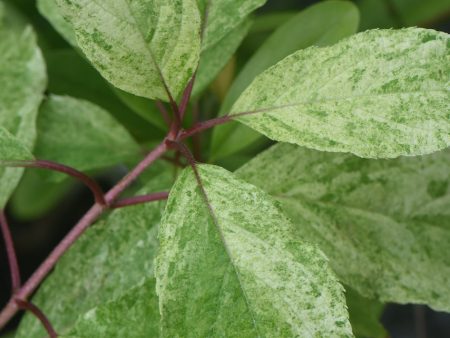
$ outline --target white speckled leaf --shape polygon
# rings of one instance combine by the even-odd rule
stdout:
[[[450,237],[450,151],[445,151],[422,157],[385,160],[366,160],[347,154],[336,154],[314,151],[287,144],[278,144],[239,170],[238,176],[258,186],[277,198],[281,203],[283,210],[292,218],[305,239],[317,244],[330,259],[330,264],[341,280],[365,296],[387,302],[408,303],[424,303],[437,310],[450,311],[450,253],[448,246]]]
[[[73,329],[67,336],[61,337],[74,338],[112,337],[129,338],[154,338],[159,337],[159,322],[158,299],[155,292],[155,278],[150,278],[144,283],[132,289],[116,300],[103,304],[92,309],[79,318]]]
[[[75,33],[71,25],[61,14],[61,12],[57,5],[57,0],[37,0],[37,6],[39,11],[52,25],[64,38],[68,43],[74,47],[77,47],[77,43]]]
[[[149,288],[154,282],[153,259],[158,246],[156,235],[162,209],[162,203],[156,202],[120,209],[111,213],[108,217],[92,226],[59,261],[53,273],[46,279],[33,298],[34,302],[41,308],[51,321],[58,333],[63,336],[69,334],[75,325],[81,337],[87,336],[82,332],[99,332],[100,326],[108,322],[117,326],[109,328],[115,332],[121,332],[119,326],[133,325],[136,333],[158,325],[158,318],[153,315],[159,311],[151,305],[158,305],[149,296],[147,305],[142,304],[141,300],[133,297],[143,293],[151,296],[153,289]],[[41,338],[45,336],[42,326],[33,316],[27,314],[20,324],[16,338]],[[147,184],[138,194],[142,194],[167,189],[171,179],[170,170]],[[112,337],[115,335],[99,334],[86,337]],[[145,335],[131,337],[150,337]],[[134,318],[127,318],[132,313]]]
[[[331,1],[322,1],[307,8],[297,13],[283,23],[268,37],[247,62],[240,71],[229,90],[220,108],[220,115],[228,114],[232,106],[242,93],[252,82],[256,76],[294,52],[312,46],[327,46],[335,44],[340,40],[358,32],[359,14],[356,5],[349,1],[333,0]],[[261,139],[262,135],[246,126],[236,122],[231,122],[214,128],[211,144],[211,154],[214,159],[224,158],[245,148]]]
[[[208,14],[207,25],[205,31],[202,49],[205,50],[209,48],[221,40],[243,22],[246,17],[255,10],[265,4],[266,0],[242,0],[238,1],[232,0],[197,0],[200,11],[204,14],[207,7],[208,9]]]
[[[52,95],[41,106],[38,121],[38,137],[34,153],[37,158],[54,161],[71,166],[81,171],[87,171],[107,168],[137,157],[140,153],[140,147],[123,126],[100,107],[86,101],[69,97]],[[60,179],[65,177],[64,175],[46,171],[40,174],[53,179]]]
[[[174,96],[178,96],[184,88],[197,67],[200,50],[200,15],[195,0],[139,0],[130,2],[126,0],[55,0],[62,15],[73,27],[78,45],[86,56],[103,76],[115,86],[125,91],[148,98],[168,100],[161,77],[163,76],[168,87]]]
[[[189,169],[182,172],[171,192],[160,228],[160,250],[157,257],[155,269],[160,307],[162,337],[310,337],[314,336],[347,337],[352,336],[342,288],[328,267],[326,257],[314,247],[299,240],[292,224],[280,211],[271,198],[259,189],[235,178],[232,174],[216,166],[198,166],[214,216],[213,218],[200,192],[193,174]]]
[[[333,46],[324,48],[311,48],[294,53],[257,77],[232,108],[232,113],[262,109],[267,111],[241,117],[237,119],[274,140],[298,144],[323,151],[350,152],[362,157],[377,158],[390,158],[402,155],[417,155],[430,153],[448,147],[450,143],[450,97],[449,84],[450,62],[448,34],[419,28],[409,28],[400,30],[373,30],[357,34]]]
[[[6,7],[0,2],[0,126],[19,141],[28,151],[32,151],[36,135],[36,128],[35,124],[38,108],[43,96],[46,85],[46,74],[44,60],[36,43],[36,39],[31,27],[23,27],[21,23],[15,21],[16,17],[10,14]],[[20,179],[23,169],[8,169],[0,168],[0,208],[3,208]]]

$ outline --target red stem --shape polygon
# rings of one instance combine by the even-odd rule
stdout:
[[[85,174],[71,167],[65,165],[50,161],[44,160],[34,160],[30,161],[2,161],[3,164],[10,167],[17,167],[32,168],[45,169],[49,170],[63,173],[75,178],[86,185],[90,189],[94,196],[97,203],[101,205],[106,205],[106,203],[103,192],[101,188],[96,181],[91,178]]]
[[[189,103],[192,92],[196,77],[196,72],[195,72],[192,77],[184,91],[182,97],[179,108],[181,122],[183,120],[187,107],[188,103]]]
[[[18,291],[21,285],[20,272],[14,244],[5,213],[4,213],[3,209],[0,213],[0,224],[5,244],[10,271],[11,278],[12,292],[13,294]]]
[[[137,196],[134,197],[121,199],[117,201],[110,206],[110,208],[115,209],[124,207],[129,206],[141,204],[154,201],[166,200],[169,196],[169,192],[155,192],[157,193],[152,193],[147,195]]]
[[[177,139],[177,140],[181,141],[187,138],[197,134],[201,132],[211,128],[231,121],[237,117],[262,113],[279,109],[290,107],[297,105],[297,103],[292,103],[294,104],[289,104],[283,105],[267,108],[263,108],[251,111],[236,113],[230,115],[226,115],[198,123],[191,128],[188,129],[181,132]]]
[[[72,229],[60,243],[55,248],[46,259],[38,268],[34,273],[9,302],[5,307],[0,314],[0,329],[14,316],[18,309],[15,298],[24,300],[28,299],[42,281],[53,268],[59,259],[84,232],[106,209],[107,207],[96,202],[91,208]],[[167,149],[165,142],[163,142],[152,151],[127,175],[120,181],[105,195],[105,200],[109,206],[146,168],[160,157]]]
[[[20,309],[30,311],[33,315],[37,317],[42,324],[46,330],[50,338],[57,338],[58,336],[56,332],[51,324],[49,320],[41,310],[31,302],[25,301],[19,299],[15,299],[16,304],[17,304]]]

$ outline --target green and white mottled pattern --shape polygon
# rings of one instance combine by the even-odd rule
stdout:
[[[230,59],[239,46],[242,41],[246,36],[251,25],[252,21],[248,19],[244,21],[222,39],[202,52],[199,66],[193,91],[193,96],[199,95],[217,76]]]
[[[77,48],[77,43],[75,33],[71,25],[61,14],[61,12],[57,4],[57,0],[37,0],[37,6],[39,11],[52,25],[70,45]]]
[[[207,7],[208,9],[207,27],[206,26],[202,48],[204,50],[208,49],[221,40],[238,26],[255,10],[265,4],[266,0],[242,0],[238,1],[232,0],[197,0],[198,6],[203,16]]]
[[[219,115],[225,115],[229,113],[232,106],[242,93],[252,82],[256,76],[294,52],[312,46],[327,46],[332,45],[344,38],[356,33],[358,29],[359,17],[358,7],[350,1],[323,1],[309,7],[297,13],[284,23],[279,26],[264,42],[246,63],[232,84],[220,108]],[[214,128],[213,137],[211,143],[211,152],[214,159],[222,158],[233,154],[247,147],[261,138],[261,134],[240,123],[234,121]]]
[[[92,309],[79,318],[72,331],[67,335],[63,337],[72,338],[116,337],[125,338],[154,338],[159,337],[159,319],[158,300],[155,291],[155,279],[151,278],[144,283],[132,289],[116,300],[103,304]]]
[[[140,147],[121,124],[110,116],[108,112],[90,102],[69,97],[52,95],[42,104],[38,120],[38,137],[34,154],[37,158],[54,161],[71,166],[81,171],[104,169],[119,164],[124,161],[136,158],[140,155]],[[56,179],[66,177],[61,174],[50,172],[43,172],[42,175]]]
[[[109,310],[114,311],[115,316],[125,320],[130,314],[134,316],[126,325],[140,325],[134,327],[135,333],[158,324],[158,319],[148,314],[158,312],[157,308],[140,311],[142,305],[138,299],[132,299],[132,294],[152,293],[148,286],[154,280],[153,261],[158,245],[157,228],[161,218],[162,203],[156,202],[120,209],[111,213],[108,217],[92,226],[59,261],[54,271],[42,284],[33,300],[48,317],[59,334],[63,336],[70,333],[78,318],[80,323],[78,327],[81,337],[85,329],[83,319],[94,321],[93,325],[101,325],[102,321],[111,319],[112,313],[108,314]],[[16,338],[41,338],[46,335],[41,324],[32,316],[27,314],[20,324]],[[167,189],[172,178],[169,172],[156,177],[138,193],[143,194]],[[131,302],[136,306],[136,310],[131,306],[124,306],[124,302]],[[148,298],[148,307],[151,303],[151,298]],[[92,326],[92,330],[101,328]],[[103,337],[94,335],[89,337]]]
[[[139,96],[157,99],[168,100],[161,77],[162,74],[170,90],[175,97],[179,95],[196,69],[200,52],[200,15],[195,0],[139,0],[135,1],[119,0],[56,0],[62,14],[70,23],[74,29],[78,45],[86,56],[103,76],[116,87]]]
[[[41,52],[37,46],[34,32],[30,26],[24,27],[21,22],[16,21],[17,17],[13,15],[0,2],[0,81],[1,85],[0,96],[0,126],[5,129],[30,151],[33,147],[36,135],[36,118],[39,105],[46,87],[46,75],[45,64]],[[0,208],[3,208],[20,179],[23,169],[8,169],[0,168]]]
[[[437,310],[450,311],[450,252],[447,247],[450,242],[450,155],[449,150],[422,157],[385,160],[366,160],[347,154],[336,154],[313,151],[287,144],[281,144],[275,146],[250,162],[238,171],[238,176],[258,186],[279,200],[284,211],[290,216],[305,240],[316,243],[330,259],[330,264],[341,280],[365,296],[387,302],[406,303],[424,303]]]
[[[157,293],[160,301],[162,337],[352,337],[342,286],[336,280],[328,266],[326,257],[315,247],[298,240],[295,229],[269,196],[257,188],[237,179],[230,173],[219,167],[202,165],[198,170],[215,217],[210,213],[192,172],[188,169],[181,173],[170,194],[159,232],[160,249],[156,262]]]
[[[237,119],[274,140],[298,144],[323,151],[350,152],[362,157],[377,158],[390,158],[402,155],[417,155],[430,153],[448,147],[450,143],[450,97],[449,84],[450,62],[448,34],[419,28],[410,28],[399,30],[372,30],[355,35],[331,47],[321,48],[311,48],[292,54],[256,78],[234,106],[231,113],[268,108],[267,112],[248,115]]]

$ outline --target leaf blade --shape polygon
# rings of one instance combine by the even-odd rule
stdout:
[[[262,188],[280,201],[283,209],[297,224],[301,224],[301,232],[305,239],[317,244],[330,258],[330,264],[342,282],[357,290],[361,295],[386,302],[407,303],[424,303],[437,310],[449,311],[450,307],[447,286],[449,281],[448,252],[446,248],[449,238],[450,213],[448,215],[450,158],[448,151],[417,158],[401,158],[393,160],[366,160],[347,154],[337,154],[313,151],[287,144],[280,144],[267,151],[238,171],[240,177]],[[433,207],[432,219],[427,218],[427,210]]]
[[[323,255],[312,246],[297,242],[290,223],[261,191],[235,178],[223,169],[211,166],[200,166],[199,171],[215,217],[210,215],[192,173],[184,170],[171,192],[160,229],[160,249],[156,263],[157,292],[159,296],[163,336],[234,336],[239,337],[268,336],[316,335],[352,336],[348,321],[340,287],[329,272]],[[315,302],[324,302],[321,307]],[[317,320],[323,320],[319,326]]]
[[[43,96],[47,81],[43,57],[37,45],[35,35],[31,27],[24,26],[22,22],[16,21],[16,16],[9,12],[9,8],[0,3],[0,80],[2,87],[0,94],[0,125],[3,129],[2,133],[4,141],[8,140],[8,144],[15,143],[11,137],[15,138],[26,149],[21,149],[16,155],[29,157],[35,141],[36,133],[36,120],[38,108]],[[0,208],[3,208],[18,183],[23,172],[23,169],[8,169],[0,168]],[[22,148],[19,144],[14,147]]]
[[[320,46],[332,45],[343,38],[356,33],[358,27],[359,15],[357,8],[353,3],[345,1],[324,1],[295,14],[286,22],[275,30],[264,42],[246,64],[233,83],[220,109],[220,115],[228,114],[241,93],[249,86],[256,76],[297,50],[309,47],[313,45]],[[247,147],[261,138],[260,134],[246,126],[235,122],[232,122],[214,129],[212,143],[212,151],[214,158],[223,158]]]
[[[75,168],[81,171],[88,171],[108,168],[128,159],[136,157],[140,151],[139,146],[122,126],[101,108],[87,101],[64,96],[51,95],[41,106],[38,122],[39,135],[34,153],[37,158],[58,162]],[[59,180],[64,176],[46,171],[43,175],[54,180]]]
[[[154,282],[153,259],[158,246],[157,235],[157,228],[161,215],[163,202],[156,202],[115,210],[105,219],[99,221],[85,233],[59,261],[54,271],[44,282],[32,299],[44,311],[60,335],[69,335],[76,325],[77,319],[80,315],[79,331],[87,329],[84,325],[93,330],[99,327],[90,327],[89,319],[96,323],[95,319],[106,320],[110,305],[117,311],[127,310],[122,307],[135,294],[152,292],[147,287]],[[21,322],[16,337],[41,338],[45,333],[40,323],[28,313]],[[170,175],[163,173],[145,185],[138,193],[143,194],[167,188],[170,184]],[[148,311],[142,313],[138,312],[134,322],[139,324],[135,331],[155,325],[148,322],[158,318],[147,318]],[[120,313],[120,318],[127,318],[127,311]],[[104,315],[103,319],[93,316],[96,312]],[[115,323],[120,326],[120,319]],[[83,323],[83,318],[88,321]]]
[[[193,74],[198,61],[200,49],[200,17],[194,0],[181,1],[177,0],[163,1],[150,1],[141,0],[130,3],[123,0],[104,3],[98,1],[78,0],[74,1],[56,0],[61,13],[70,23],[74,29],[78,45],[86,56],[106,79],[118,88],[138,96],[169,101],[165,88],[165,84],[175,97],[179,96]]]
[[[422,155],[443,149],[450,145],[450,125],[446,116],[449,106],[448,73],[450,66],[448,55],[448,34],[417,28],[398,30],[377,30],[360,33],[331,47],[307,49],[293,54],[259,76],[244,93],[232,109],[232,113],[268,108],[266,112],[236,118],[273,139],[305,146],[322,151],[351,152],[361,157],[378,158],[390,158],[402,155]]]

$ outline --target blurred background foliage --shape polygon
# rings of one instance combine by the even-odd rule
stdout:
[[[49,78],[48,93],[67,95],[88,100],[104,108],[115,118],[122,123],[145,150],[164,136],[165,124],[157,110],[154,102],[125,93],[110,86],[71,45],[62,38],[38,11],[35,0],[0,0],[14,9],[16,20],[31,23],[37,33],[39,44],[46,60]],[[310,33],[329,23],[330,18],[318,16],[313,18],[309,17],[311,29],[296,30],[294,23],[288,24],[300,11],[320,1],[308,0],[269,0],[255,15],[242,44],[212,84],[203,92],[196,93],[196,104],[191,107],[192,116],[204,119],[227,113],[236,97],[258,72],[256,68],[270,65],[269,61],[258,58],[258,49],[272,50],[273,61],[291,52],[289,47],[304,48],[315,41]],[[36,171],[28,170],[8,206],[7,212],[10,219],[22,270],[22,278],[26,279],[51,250],[92,203],[90,192],[68,179],[57,182],[48,181]],[[450,315],[435,312],[424,306],[383,304],[365,300],[349,289],[348,298],[351,318],[357,318],[361,325],[353,328],[358,337],[365,337],[376,332],[378,337],[394,337],[440,338],[450,337]],[[358,31],[376,28],[396,28],[416,26],[450,32],[450,0],[354,0],[360,15]],[[197,158],[219,164],[233,171],[272,143],[268,140],[254,135],[249,131],[232,138],[226,132],[223,137],[216,131],[202,135],[202,140],[197,140]],[[10,287],[8,266],[2,243],[0,254],[0,302],[2,306],[8,300]],[[125,173],[130,161],[118,167],[94,173],[105,189]],[[4,331],[11,333],[21,318],[17,317]],[[380,318],[386,331],[380,326],[373,327],[373,316]],[[339,32],[342,27],[337,24],[335,35],[351,33]],[[244,142],[240,135],[249,140]],[[188,120],[187,125],[193,122]]]

